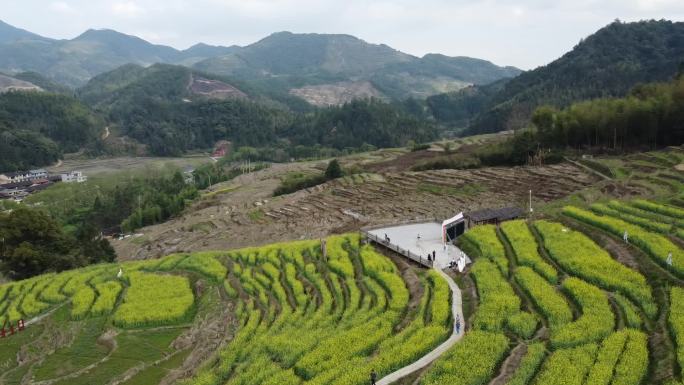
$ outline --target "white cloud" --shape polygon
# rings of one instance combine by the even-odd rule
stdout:
[[[117,2],[111,5],[111,11],[116,15],[126,17],[138,17],[144,13],[144,9],[137,4],[138,3],[131,1],[126,2]]]
[[[63,1],[55,1],[50,4],[50,9],[57,12],[67,14],[74,13],[75,11],[76,10],[67,3]]]

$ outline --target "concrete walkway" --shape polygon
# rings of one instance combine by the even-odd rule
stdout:
[[[33,318],[27,321],[25,321],[24,325],[27,326],[37,323],[41,321],[52,314],[64,305],[64,303],[62,303],[53,308],[47,312],[39,316]]]
[[[377,385],[388,385],[425,367],[434,361],[456,344],[463,336],[464,332],[464,325],[462,307],[462,300],[461,291],[452,278],[439,269],[435,270],[447,281],[452,293],[452,313],[454,320],[458,317],[461,321],[461,327],[457,335],[454,328],[451,337],[435,349],[413,363],[398,370],[388,375],[377,381]]]

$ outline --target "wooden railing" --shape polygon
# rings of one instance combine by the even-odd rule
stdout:
[[[409,250],[401,248],[393,244],[387,242],[383,239],[377,236],[372,234],[366,229],[362,229],[361,232],[366,238],[370,240],[412,260],[426,267],[432,268],[433,264],[433,261],[430,261],[423,257],[414,253]]]

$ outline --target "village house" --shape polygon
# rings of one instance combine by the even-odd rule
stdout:
[[[43,169],[34,169],[36,170],[11,172],[0,174],[0,184],[17,183],[42,179],[48,179],[48,172]]]
[[[29,194],[25,189],[21,188],[14,188],[12,189],[4,189],[0,190],[0,199],[12,199],[16,201],[20,201],[24,199],[25,197],[29,195]]]
[[[11,172],[0,174],[0,184],[17,183],[23,182],[29,180],[30,172],[26,171],[18,171],[16,172]]]
[[[61,174],[61,181],[67,183],[75,183],[73,182],[79,183],[86,182],[87,180],[87,176],[83,175],[84,174],[80,171],[72,171],[70,172]]]
[[[48,174],[47,170],[41,169],[38,169],[34,170],[30,170],[28,179],[34,181],[32,180],[46,179],[48,178]]]

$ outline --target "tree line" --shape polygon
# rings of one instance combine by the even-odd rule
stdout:
[[[538,108],[533,115],[532,122],[536,128],[536,138],[541,146],[563,148],[595,148],[607,150],[625,150],[648,149],[671,145],[681,145],[684,141],[684,77],[680,76],[669,83],[653,83],[636,86],[625,98],[603,98],[576,103],[562,110],[547,106]]]

